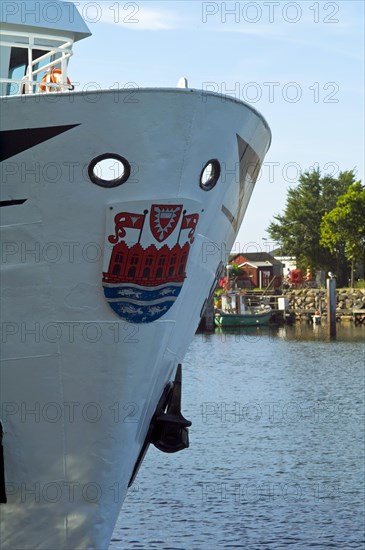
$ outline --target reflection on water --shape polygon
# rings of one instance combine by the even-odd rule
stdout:
[[[234,327],[216,328],[214,333],[220,335],[220,339],[224,339],[224,335],[228,334],[243,338],[246,336],[249,341],[256,337],[263,337],[280,338],[291,341],[296,340],[328,340],[327,327],[325,324],[321,325],[316,325],[304,323],[297,323],[291,326],[287,325],[272,327]],[[336,329],[337,333],[336,340],[339,341],[365,342],[365,326],[356,326],[351,322],[342,323],[338,323]]]
[[[183,414],[194,422],[190,432],[190,449],[174,455],[167,455],[150,448],[135,483],[126,500],[110,545],[110,550],[149,549],[205,549],[242,548],[250,550],[293,548],[297,550],[317,548],[364,549],[364,395],[365,327],[339,326],[336,342],[327,340],[326,328],[303,325],[275,328],[252,328],[196,335],[184,362],[183,383]]]

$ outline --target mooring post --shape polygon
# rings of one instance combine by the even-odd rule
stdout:
[[[204,318],[205,316],[205,330],[213,331],[214,329],[214,301],[215,300],[211,299],[206,308]]]
[[[336,281],[335,277],[327,278],[327,329],[328,337],[332,339],[336,339]]]

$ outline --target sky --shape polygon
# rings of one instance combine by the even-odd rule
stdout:
[[[335,2],[306,0],[294,2],[288,1],[201,2],[197,0],[183,1],[152,1],[123,2],[106,0],[97,2],[86,1],[74,2],[93,35],[75,44],[69,70],[70,79],[80,83],[77,89],[113,88],[134,85],[140,87],[174,87],[182,75],[188,79],[189,88],[208,89],[244,100],[262,113],[272,129],[272,144],[263,164],[253,195],[234,247],[233,251],[253,251],[257,246],[264,251],[274,248],[266,231],[273,216],[284,211],[288,187],[296,185],[301,172],[316,167],[324,174],[338,175],[340,171],[356,169],[357,179],[364,181],[364,2],[349,0]]]

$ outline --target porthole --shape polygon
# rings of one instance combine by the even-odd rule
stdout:
[[[111,153],[107,153],[94,158],[90,163],[88,169],[88,174],[91,181],[95,184],[107,188],[112,188],[121,185],[127,181],[131,172],[131,167],[128,161],[123,157],[117,154]]]
[[[200,177],[200,186],[203,190],[208,191],[212,189],[216,184],[220,176],[221,171],[220,162],[216,159],[212,159],[207,162],[203,168]]]

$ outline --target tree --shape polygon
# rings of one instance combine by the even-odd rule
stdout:
[[[271,238],[280,244],[283,253],[297,257],[297,266],[304,270],[308,268],[312,270],[319,269],[336,271],[340,279],[346,277],[347,263],[344,254],[339,251],[335,254],[321,244],[321,221],[325,213],[333,209],[336,205],[337,199],[348,190],[349,186],[355,183],[354,171],[340,172],[337,178],[327,175],[321,176],[320,171],[316,169],[300,174],[298,186],[289,188],[285,210],[283,214],[274,216],[274,220],[270,224],[267,231]]]
[[[234,263],[230,265],[231,272],[233,277],[237,277],[243,273],[243,269],[236,263]]]
[[[321,245],[329,249],[334,255],[344,254],[346,259],[351,263],[351,286],[353,286],[354,267],[356,263],[365,260],[365,187],[361,185],[361,182],[356,182],[349,187],[346,193],[339,197],[334,208],[329,212],[324,215],[321,224]]]

